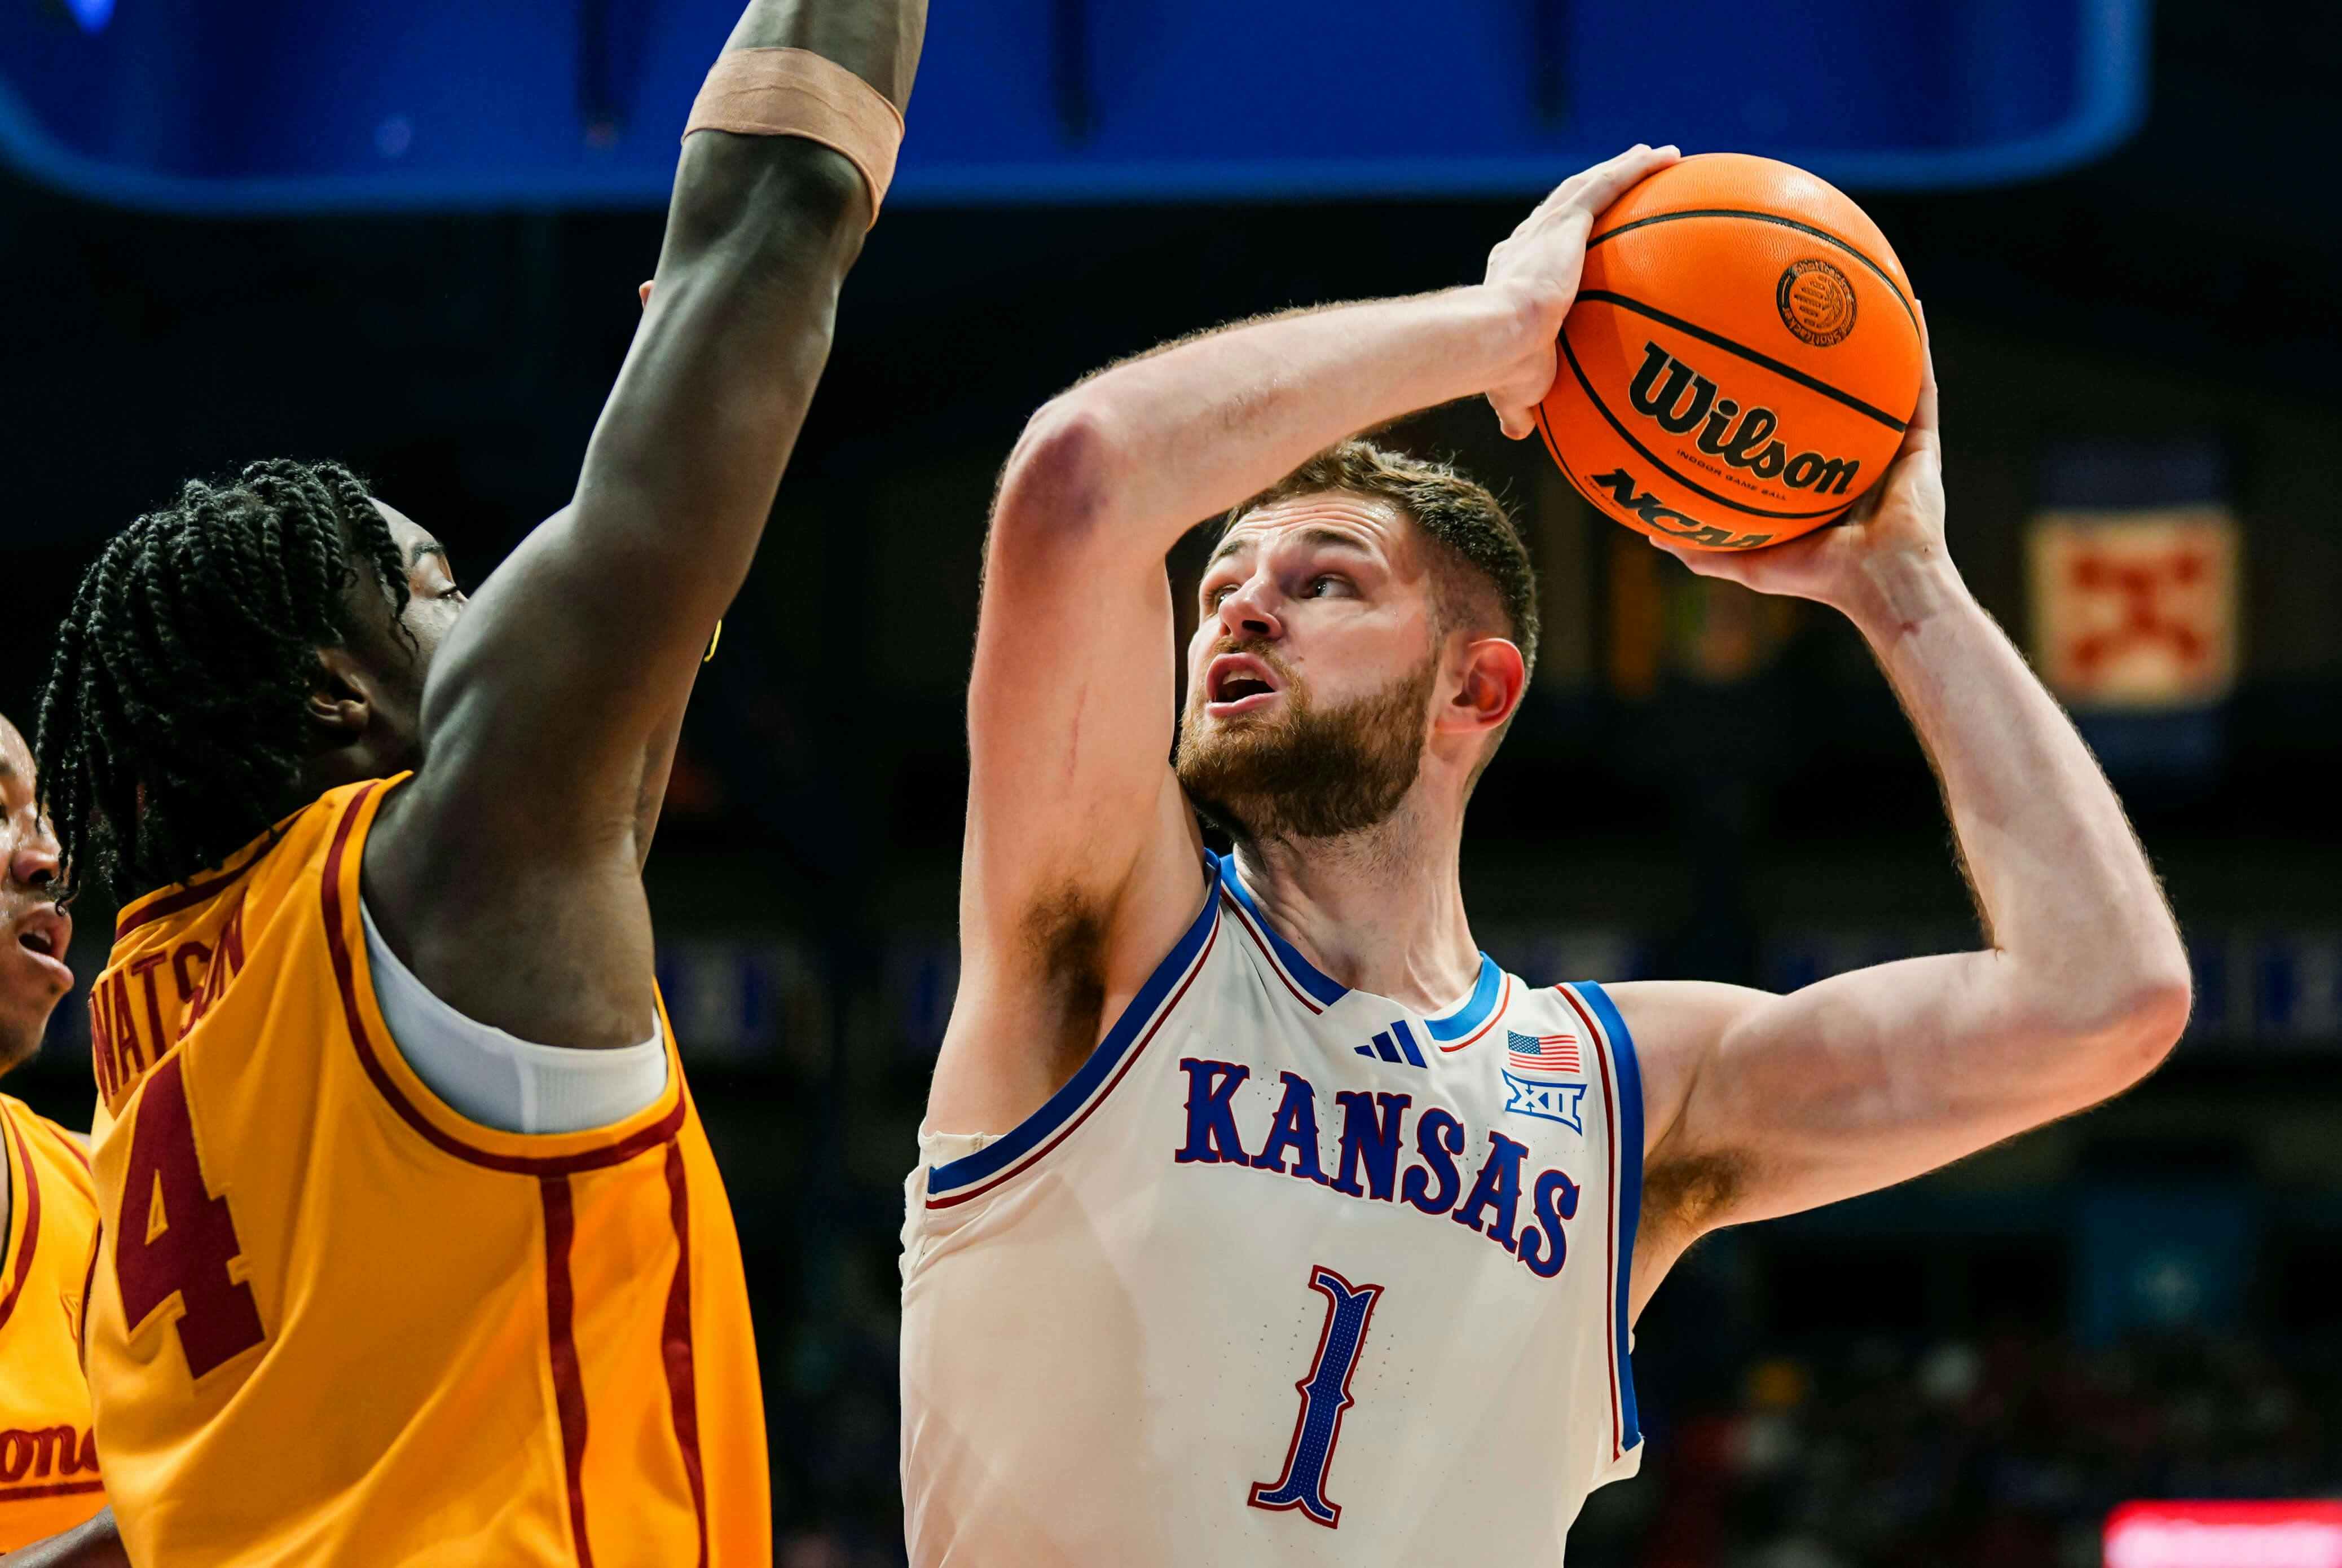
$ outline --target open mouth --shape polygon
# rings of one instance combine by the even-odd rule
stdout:
[[[1278,694],[1280,688],[1274,674],[1261,659],[1250,654],[1224,654],[1213,660],[1206,674],[1206,707],[1215,716],[1226,717],[1265,706]]]
[[[42,907],[27,913],[18,920],[15,939],[17,946],[46,964],[63,971],[71,936],[70,919],[51,908]]]

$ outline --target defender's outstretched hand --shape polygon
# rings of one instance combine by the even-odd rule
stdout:
[[[1599,215],[1638,181],[1676,162],[1681,155],[1675,145],[1655,148],[1641,145],[1566,180],[1524,219],[1509,237],[1492,249],[1484,282],[1514,296],[1524,315],[1526,351],[1486,394],[1506,436],[1520,440],[1536,431],[1534,410],[1550,390],[1559,365],[1556,345],[1562,323],[1576,298],[1592,225]]]
[[[1854,504],[1838,521],[1782,545],[1743,552],[1694,551],[1660,539],[1652,541],[1699,574],[1733,580],[1759,592],[1807,598],[1830,604],[1862,623],[1879,615],[1907,617],[1907,590],[1901,584],[1910,566],[1933,567],[1947,564],[1937,386],[1921,308],[1923,376],[1916,409],[1903,442],[1881,482]]]

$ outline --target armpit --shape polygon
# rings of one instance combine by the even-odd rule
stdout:
[[[1069,1078],[1095,1047],[1102,1024],[1105,992],[1106,920],[1094,896],[1068,884],[1036,896],[1020,922],[1019,946],[1039,984],[1038,1010],[1050,1020],[1048,1044],[1052,1076],[1058,1084]]]
[[[1746,1190],[1751,1173],[1749,1157],[1739,1151],[1728,1151],[1680,1156],[1646,1166],[1643,1179],[1640,1223],[1645,1228],[1671,1236],[1696,1237],[1723,1222]]]

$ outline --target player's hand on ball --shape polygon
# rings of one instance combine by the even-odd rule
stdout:
[[[1522,353],[1486,394],[1506,435],[1519,440],[1536,430],[1534,412],[1550,389],[1558,366],[1556,340],[1577,291],[1591,227],[1597,215],[1641,179],[1679,160],[1679,150],[1672,145],[1655,148],[1641,145],[1566,180],[1521,222],[1512,235],[1491,251],[1484,286],[1502,292],[1518,309],[1522,325]]]
[[[1901,444],[1883,480],[1837,521],[1810,534],[1777,546],[1738,552],[1695,551],[1656,538],[1652,542],[1701,575],[1734,580],[1759,592],[1813,599],[1857,616],[1882,607],[1892,613],[1899,598],[1890,575],[1912,566],[1947,565],[1937,386],[1921,308],[1922,380],[1916,408]]]

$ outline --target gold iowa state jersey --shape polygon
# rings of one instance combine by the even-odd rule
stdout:
[[[40,1540],[80,1523],[106,1505],[78,1338],[82,1302],[98,1229],[98,1210],[88,1156],[72,1135],[10,1096],[0,1095],[0,1147],[10,1201],[5,1234],[0,1237],[0,1553]]]
[[[514,1134],[471,1124],[432,1094],[395,1048],[377,1007],[361,921],[358,878],[366,831],[395,778],[335,789],[207,874],[131,904],[91,1001],[94,1066],[107,1113],[94,1162],[105,1227],[89,1291],[88,1366],[109,1490],[133,1560],[174,1565],[313,1563],[761,1564],[770,1561],[768,1483],[759,1385],[738,1245],[720,1178],[669,1042],[669,1084],[656,1103],[611,1127],[567,1134]]]

